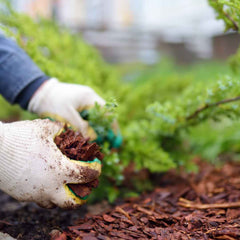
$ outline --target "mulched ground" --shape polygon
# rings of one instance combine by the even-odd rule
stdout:
[[[202,166],[201,172],[196,175],[188,175],[178,176],[171,172],[160,179],[160,186],[151,193],[136,199],[130,199],[123,204],[98,215],[86,215],[84,219],[79,220],[77,224],[69,227],[67,231],[61,234],[62,239],[66,239],[67,235],[70,239],[94,240],[99,239],[170,239],[240,239],[240,164],[233,164],[227,163],[220,169],[216,170],[209,166]]]
[[[123,204],[115,206],[99,214],[91,214],[87,212],[86,206],[77,211],[64,211],[59,209],[51,210],[46,210],[27,205],[13,211],[0,211],[0,231],[7,232],[12,236],[22,239],[44,239],[61,240],[72,239],[76,240],[117,239],[182,239],[224,239],[229,240],[240,239],[240,163],[227,163],[219,169],[217,169],[203,163],[200,167],[201,171],[197,174],[177,174],[172,171],[166,174],[159,176],[157,180],[158,186],[153,193],[145,194],[139,198],[131,198],[126,200]],[[49,234],[51,231],[51,238]]]

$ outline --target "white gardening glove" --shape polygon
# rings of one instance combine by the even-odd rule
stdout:
[[[36,92],[31,99],[28,106],[28,110],[32,112],[36,113],[41,117],[49,117],[68,123],[73,127],[81,132],[84,137],[88,137],[92,140],[96,139],[96,135],[92,128],[89,127],[88,122],[82,119],[79,113],[83,110],[93,106],[97,103],[102,106],[105,104],[105,101],[98,95],[90,87],[76,84],[61,83],[56,79],[52,78],[44,83]]]
[[[63,155],[54,142],[55,136],[59,134],[63,128],[63,124],[59,122],[53,122],[47,119],[43,120],[37,120],[31,121],[22,121],[11,123],[0,123],[0,189],[19,201],[32,201],[37,203],[43,207],[50,208],[56,206],[64,208],[74,208],[86,202],[75,196],[70,190],[66,184],[71,183],[75,183],[80,184],[89,182],[95,179],[100,175],[101,169],[101,163],[96,161],[88,162],[84,162],[72,160]]]

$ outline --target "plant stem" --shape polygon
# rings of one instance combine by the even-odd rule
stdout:
[[[239,100],[240,100],[240,96],[237,97],[223,100],[222,100],[218,102],[210,104],[206,104],[202,107],[198,108],[195,112],[190,115],[186,117],[186,120],[191,120],[191,119],[196,117],[199,113],[211,107],[218,106],[222,104],[223,104],[236,101]]]
[[[222,203],[208,204],[195,203],[186,199],[182,198],[180,198],[178,204],[179,205],[183,207],[189,208],[202,209],[202,210],[205,209],[222,208],[236,208],[240,207],[240,203],[239,201],[237,202]]]
[[[232,23],[234,27],[232,28],[237,31],[239,30],[238,24],[236,22],[228,13],[224,12],[223,13]]]

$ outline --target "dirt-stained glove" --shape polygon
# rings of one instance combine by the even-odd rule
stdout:
[[[88,122],[82,119],[79,113],[83,110],[92,107],[96,103],[102,106],[105,104],[105,101],[98,95],[90,87],[76,84],[60,83],[57,79],[53,78],[44,83],[37,91],[33,96],[30,101],[28,106],[28,110],[32,112],[36,113],[41,117],[49,117],[68,123],[80,131],[84,137],[88,137],[92,140],[96,139],[96,135],[92,128],[90,128]]]
[[[81,184],[89,182],[95,179],[100,175],[101,169],[101,165],[98,161],[86,162],[71,160],[62,154],[54,142],[55,136],[59,134],[63,128],[63,124],[59,122],[53,122],[47,119],[43,120],[37,120],[29,121],[22,121],[11,123],[0,123],[0,189],[19,201],[33,201],[43,207],[50,208],[56,206],[64,208],[74,208],[86,202],[74,195],[70,190],[67,185],[69,183]]]

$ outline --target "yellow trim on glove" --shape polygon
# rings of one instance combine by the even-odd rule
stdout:
[[[69,188],[67,185],[64,185],[64,188],[67,196],[75,201],[76,204],[81,205],[85,204],[86,202],[86,200],[80,199],[82,198],[76,196]]]

